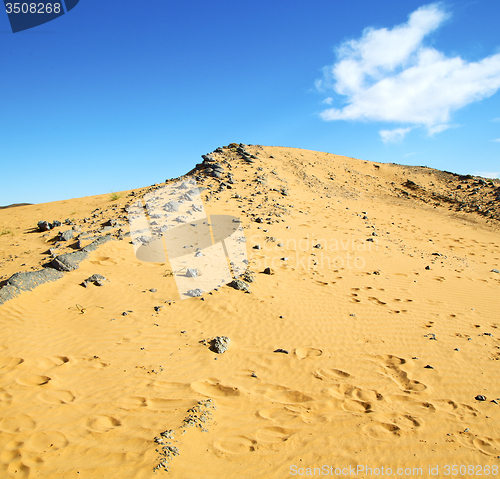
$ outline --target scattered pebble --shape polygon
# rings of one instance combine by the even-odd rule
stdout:
[[[486,401],[486,397],[483,395],[477,395],[475,398],[476,400],[481,401]]]
[[[278,348],[280,349],[277,349],[273,352],[276,353],[280,353],[289,354],[289,351],[284,349]]]

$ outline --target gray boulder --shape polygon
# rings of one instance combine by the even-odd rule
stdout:
[[[113,239],[113,237],[109,235],[105,235],[98,238],[90,244],[84,247],[81,251],[87,253],[97,250],[97,248],[103,244],[104,244]]]
[[[54,268],[59,271],[71,271],[75,270],[79,267],[79,263],[88,257],[88,252],[86,252],[84,247],[83,250],[65,254],[58,256],[52,260],[51,265]]]
[[[67,230],[61,233],[60,232],[59,239],[61,241],[67,241],[71,240],[74,236],[74,231],[72,230]]]
[[[46,221],[39,221],[37,225],[39,230],[42,231],[48,231],[51,229],[51,225]]]
[[[231,340],[227,337],[223,336],[217,336],[211,343],[210,349],[214,352],[218,354],[221,354],[225,352],[228,348],[230,341]]]

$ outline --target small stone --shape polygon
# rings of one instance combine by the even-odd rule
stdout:
[[[492,269],[491,272],[495,273],[500,274],[500,271],[496,269]]]
[[[51,225],[46,221],[39,221],[37,225],[39,230],[42,231],[48,231],[51,229]]]
[[[426,266],[425,269],[425,270],[429,270],[432,268],[430,266]]]
[[[255,245],[254,244],[253,249],[260,250],[261,248],[261,246],[259,245]]]
[[[228,348],[230,341],[231,340],[227,337],[223,336],[217,336],[211,343],[210,349],[218,354],[221,354],[225,352]]]
[[[274,353],[280,353],[289,354],[289,351],[284,349],[279,348],[275,350],[274,349]]]
[[[475,398],[476,400],[481,401],[486,401],[486,397],[483,395],[477,395]]]
[[[187,278],[188,277],[196,278],[198,276],[198,272],[197,269],[189,268],[188,267],[186,274]]]
[[[274,273],[274,272],[270,267],[266,267],[263,272],[264,274],[273,275]]]
[[[237,290],[241,290],[243,291],[250,292],[249,288],[247,283],[241,280],[237,279],[227,284],[229,286]]]
[[[150,289],[149,291],[153,293],[157,292],[158,291],[154,288]]]
[[[71,240],[74,236],[74,234],[73,230],[69,230],[62,232],[59,236],[59,240],[62,241],[67,241]]]
[[[424,366],[424,368],[429,369],[434,369],[431,365],[428,365]]]
[[[164,306],[154,306],[155,313],[156,312],[160,312],[163,307]]]
[[[187,291],[187,295],[193,297],[200,297],[203,293],[203,291],[201,289],[197,288],[196,289]]]

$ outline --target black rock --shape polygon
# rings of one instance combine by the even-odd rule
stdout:
[[[266,274],[270,275],[274,274],[274,273],[270,267],[268,267],[264,269],[263,273]]]
[[[51,225],[52,228],[59,227],[62,225],[61,222],[56,220],[57,221],[53,221]]]
[[[39,271],[23,272],[16,273],[10,277],[4,287],[0,288],[0,305],[20,294],[23,291],[30,291],[38,286],[47,282],[57,280],[63,277],[62,273],[51,268],[45,268]]]
[[[81,251],[87,253],[91,252],[95,250],[101,245],[113,239],[113,237],[109,235],[105,235],[98,238],[90,244],[84,247]]]
[[[500,271],[496,269],[493,269],[490,271],[498,274],[500,274]]]
[[[218,336],[211,341],[210,348],[212,351],[218,353],[216,354],[221,354],[225,352],[228,348],[230,341],[231,340],[227,337],[223,336]]]
[[[425,269],[426,270],[430,270],[431,269],[430,266],[426,266]]]
[[[237,279],[227,284],[229,286],[237,290],[241,290],[243,291],[250,292],[248,285],[248,284],[241,280]]]
[[[277,349],[273,352],[276,353],[280,353],[289,354],[289,351],[284,349],[278,348],[280,349]]]
[[[48,231],[51,229],[51,225],[46,221],[39,221],[37,225],[39,230],[42,231]]]
[[[483,395],[477,395],[475,398],[476,400],[481,401],[486,401],[486,397]]]
[[[429,369],[434,369],[431,365],[428,365],[424,366],[424,368]]]
[[[72,230],[67,230],[61,233],[60,232],[59,239],[61,241],[67,241],[71,240],[74,236],[74,231]]]
[[[97,286],[103,286],[105,281],[109,281],[103,276],[98,274],[94,274],[88,278],[81,283],[82,286],[87,287],[88,284],[91,283],[95,284]]]
[[[79,267],[79,263],[88,257],[88,253],[84,249],[83,250],[65,254],[57,256],[53,259],[51,263],[52,267],[59,271],[71,271],[75,270]]]

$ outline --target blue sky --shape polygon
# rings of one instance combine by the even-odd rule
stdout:
[[[353,0],[348,2],[333,0],[255,0],[251,2],[182,0],[156,2],[81,0],[73,10],[52,22],[12,35],[6,12],[0,15],[0,162],[0,205],[21,202],[40,203],[147,186],[189,171],[204,153],[231,142],[295,147],[334,153],[366,160],[428,166],[460,173],[500,175],[500,36],[498,32],[499,0],[478,0],[434,3],[414,0]]]

